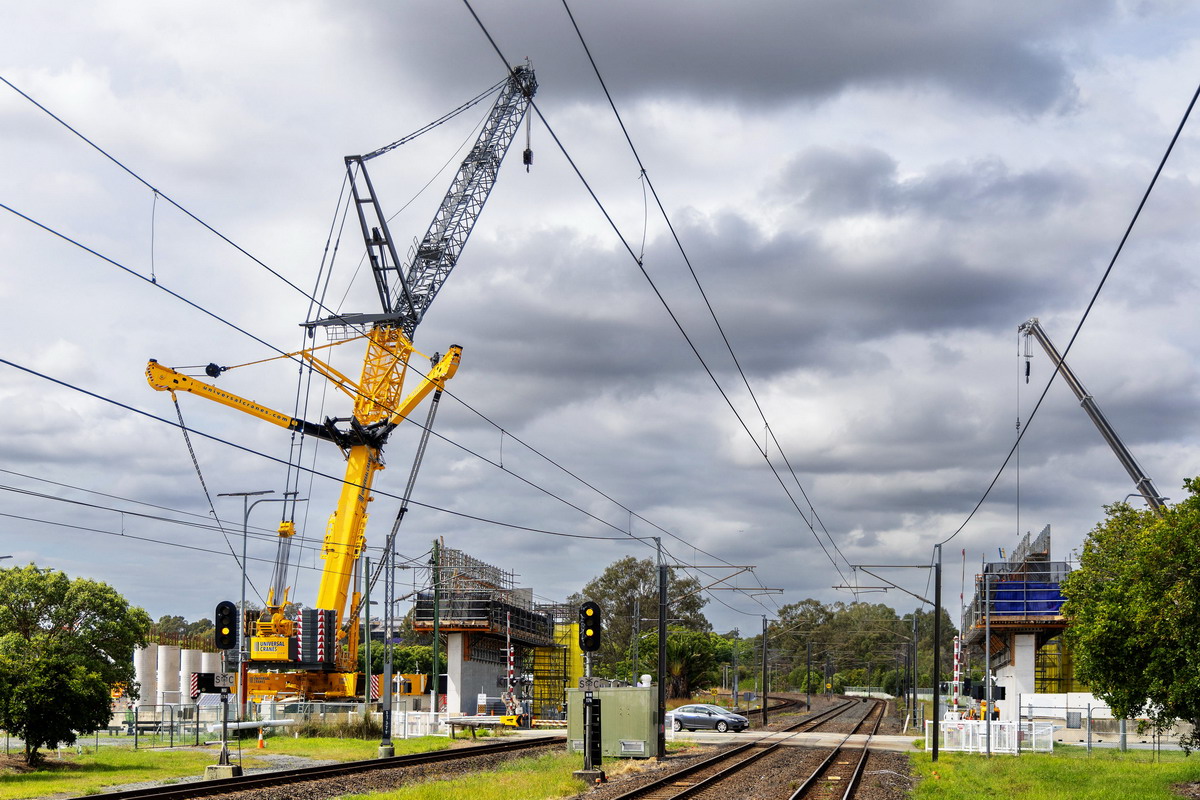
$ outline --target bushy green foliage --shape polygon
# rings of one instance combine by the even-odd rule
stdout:
[[[1079,566],[1063,583],[1064,613],[1072,622],[1065,635],[1075,657],[1076,676],[1108,703],[1118,717],[1146,717],[1159,732],[1168,729],[1177,718],[1200,723],[1200,479],[1190,479],[1183,484],[1191,496],[1164,511],[1161,517],[1149,510],[1137,510],[1122,502],[1106,508],[1106,519],[1087,535]],[[1194,732],[1181,738],[1185,749],[1200,746],[1200,734]]]
[[[133,650],[145,644],[151,618],[140,608],[132,607],[109,585],[85,579],[70,580],[64,573],[31,565],[0,571],[0,664],[0,727],[25,740],[26,762],[37,763],[40,749],[75,743],[77,733],[89,733],[108,725],[110,714],[110,688],[116,684],[126,684],[134,696]]]
[[[618,665],[626,661],[626,654],[633,641],[635,633],[656,629],[659,609],[658,569],[650,559],[639,560],[631,555],[609,565],[602,574],[585,585],[581,594],[568,598],[568,603],[576,607],[584,600],[593,600],[601,606],[603,617],[603,632],[594,667],[601,674],[624,675],[625,671],[618,672]],[[712,627],[701,611],[706,601],[700,590],[699,580],[681,574],[673,569],[668,572],[668,617],[674,624],[692,631],[707,632]]]

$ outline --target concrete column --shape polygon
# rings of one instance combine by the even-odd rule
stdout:
[[[446,707],[448,713],[462,712],[464,699],[472,689],[463,685],[463,662],[465,639],[464,633],[449,633],[446,638],[447,680],[447,692]],[[472,694],[471,699],[475,700]]]
[[[1030,697],[1035,693],[1035,663],[1037,648],[1035,634],[1010,634],[1010,645],[1013,663],[996,671],[997,683],[1005,687],[1006,699],[997,703],[1001,718],[1015,721],[1018,717],[1017,705],[1019,696]]]

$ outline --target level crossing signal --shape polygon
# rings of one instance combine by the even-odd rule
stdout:
[[[600,606],[592,601],[587,601],[580,606],[579,613],[579,642],[581,650],[585,652],[593,652],[599,649],[601,632],[601,613]]]
[[[219,650],[229,650],[237,647],[237,607],[232,601],[221,601],[215,608],[215,647]]]

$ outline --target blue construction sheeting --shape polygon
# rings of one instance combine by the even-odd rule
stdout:
[[[1041,616],[1060,615],[1064,599],[1058,583],[1023,581],[1004,581],[994,584],[992,592],[991,614],[1002,616]]]

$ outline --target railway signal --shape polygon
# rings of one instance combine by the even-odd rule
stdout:
[[[237,607],[232,601],[222,601],[215,607],[215,630],[214,645],[219,650],[229,650],[237,647]]]
[[[587,601],[580,606],[579,613],[579,642],[581,650],[585,652],[593,652],[599,649],[602,623],[600,606],[592,601]]]

